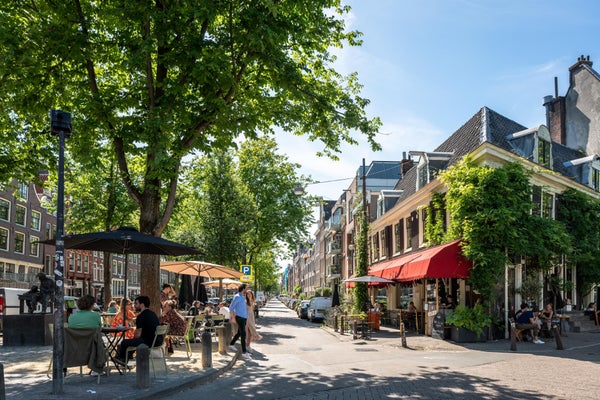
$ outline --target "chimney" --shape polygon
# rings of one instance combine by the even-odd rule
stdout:
[[[407,158],[407,153],[403,151],[402,156],[401,167],[401,171],[402,177],[405,176],[406,172],[412,168],[414,164],[413,160],[409,158]]]
[[[565,125],[566,115],[566,104],[564,96],[558,96],[558,80],[556,76],[554,80],[555,91],[555,96],[549,95],[544,97],[543,104],[546,110],[546,124],[549,130],[552,141],[566,145],[566,129]]]

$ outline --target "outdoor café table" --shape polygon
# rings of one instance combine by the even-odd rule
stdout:
[[[123,338],[125,330],[126,331],[132,328],[131,327],[123,326],[116,327],[102,327],[101,332],[103,333],[106,340],[106,346],[109,357],[111,361],[116,368],[120,374],[124,374],[121,370],[121,365],[116,362],[115,358],[117,354],[118,347]]]

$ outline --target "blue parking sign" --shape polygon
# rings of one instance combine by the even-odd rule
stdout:
[[[251,275],[252,273],[252,269],[251,265],[242,265],[241,268],[241,272],[245,275]]]

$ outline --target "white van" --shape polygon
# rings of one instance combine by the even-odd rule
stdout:
[[[3,330],[3,320],[5,315],[15,315],[19,314],[19,303],[18,295],[23,294],[29,291],[28,289],[12,288],[0,288],[0,332],[4,331]]]
[[[307,319],[313,322],[318,319],[322,320],[325,318],[325,314],[332,306],[332,297],[313,297],[310,301],[308,306],[307,313]]]

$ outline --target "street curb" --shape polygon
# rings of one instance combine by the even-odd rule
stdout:
[[[174,392],[178,392],[196,387],[197,386],[212,382],[214,380],[224,373],[233,368],[240,356],[240,351],[238,351],[226,365],[218,369],[214,369],[212,373],[204,374],[199,377],[192,377],[184,379],[180,382],[174,384],[163,386],[161,389],[155,390],[151,388],[147,390],[153,390],[153,393],[141,393],[138,395],[128,395],[122,399],[133,400],[149,400],[162,398],[168,395],[172,395]]]

